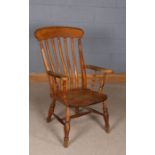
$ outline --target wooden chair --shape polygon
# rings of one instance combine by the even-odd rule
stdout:
[[[83,30],[79,28],[69,27],[56,26],[54,27],[48,27],[40,28],[35,31],[35,37],[39,42],[42,56],[46,72],[48,77],[50,89],[50,95],[52,99],[52,103],[50,106],[48,111],[47,122],[50,122],[52,115],[62,124],[64,125],[64,147],[68,147],[69,139],[70,123],[70,119],[79,117],[88,114],[92,112],[103,116],[105,123],[105,131],[108,133],[110,130],[108,109],[106,104],[104,102],[108,97],[104,94],[102,92],[104,86],[106,73],[107,74],[113,73],[111,69],[107,69],[91,65],[86,65],[84,59],[82,47],[82,43],[81,41],[84,34]],[[66,107],[65,116],[64,118],[61,118],[57,115],[54,112],[56,101],[58,101]],[[99,103],[103,103],[103,113],[89,107],[88,106]],[[86,72],[87,69],[94,72],[88,79]],[[75,108],[75,114],[70,116],[70,109],[71,107]],[[94,90],[94,85],[98,82],[99,86],[98,90]],[[100,72],[102,78],[98,79],[96,73]],[[90,89],[88,86],[88,80],[90,79]],[[78,110],[80,109],[78,108],[85,109],[85,111]]]

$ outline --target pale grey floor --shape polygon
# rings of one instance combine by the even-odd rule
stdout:
[[[70,144],[67,149],[63,147],[63,127],[55,118],[50,124],[46,123],[45,119],[50,102],[49,91],[48,85],[45,83],[38,84],[34,83],[35,84],[30,84],[30,155],[125,155],[125,134],[126,136],[125,129],[126,125],[125,112],[125,85],[123,84],[115,85],[117,84],[110,85],[106,85],[105,89],[105,93],[110,97],[107,102],[109,105],[110,120],[111,128],[111,132],[108,134],[106,134],[103,128],[104,122],[102,116],[94,114],[87,115],[73,120],[71,121],[70,140]],[[58,103],[56,106],[56,113],[63,116],[64,112],[64,106]],[[102,106],[100,104],[93,106],[97,109],[102,111]]]

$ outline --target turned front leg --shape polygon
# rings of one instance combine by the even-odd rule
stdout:
[[[46,122],[50,122],[51,120],[51,118],[54,112],[56,100],[53,100],[50,106],[48,111],[48,115],[46,120],[48,121]]]
[[[65,134],[64,139],[64,147],[68,147],[69,139],[70,123],[70,109],[67,105],[66,110],[65,122],[64,129],[64,136]]]
[[[105,129],[108,134],[110,131],[109,118],[108,108],[106,104],[104,102],[103,105],[103,116],[105,123]]]

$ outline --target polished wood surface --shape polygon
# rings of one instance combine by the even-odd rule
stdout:
[[[79,28],[71,27],[55,26],[51,26],[53,27],[46,27],[40,28],[35,31],[35,36],[39,41],[44,40],[51,38],[58,37],[62,37],[66,38],[67,37],[76,38],[80,38],[84,35],[84,31],[83,30]]]
[[[69,142],[70,120],[72,118],[76,118],[88,114],[92,112],[103,116],[105,123],[105,131],[108,133],[110,130],[108,109],[106,104],[103,102],[107,100],[107,95],[103,94],[103,90],[107,74],[111,74],[113,70],[85,64],[83,52],[82,39],[84,33],[83,29],[71,27],[53,26],[55,27],[48,27],[40,28],[35,31],[35,36],[39,43],[42,57],[46,72],[49,81],[50,89],[50,94],[52,99],[52,103],[49,108],[47,122],[51,122],[51,117],[54,116],[60,123],[64,125],[64,147],[68,147]],[[66,109],[65,116],[64,118],[60,118],[59,116],[54,113],[55,106],[57,101],[58,101],[64,105]],[[94,109],[88,108],[91,104],[103,103],[103,113],[98,112]],[[87,70],[92,70],[93,72],[91,82],[91,84],[88,83],[87,74]],[[75,115],[70,116],[70,109],[71,107],[75,108]],[[80,113],[80,108],[88,110],[85,112]],[[102,78],[99,80],[97,77],[98,71]],[[96,83],[99,83],[97,90],[95,90],[96,86],[95,87]]]

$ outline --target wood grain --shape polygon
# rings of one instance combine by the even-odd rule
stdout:
[[[38,41],[45,40],[50,38],[59,37],[69,37],[74,38],[72,37],[79,38],[83,37],[84,33],[84,31],[82,29],[73,27],[59,26],[52,26],[50,27],[46,27],[38,28],[35,32],[34,34],[35,36],[38,40]]]

